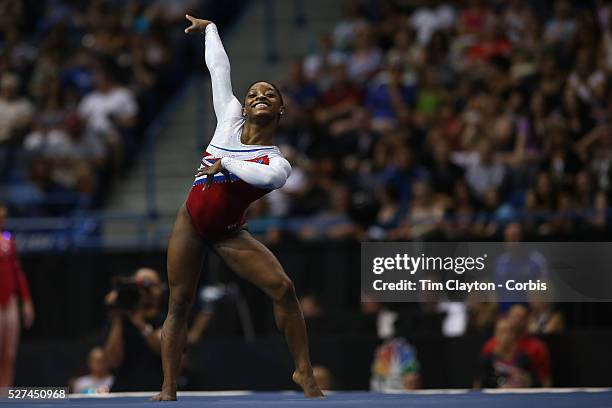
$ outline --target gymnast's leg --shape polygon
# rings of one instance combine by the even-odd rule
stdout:
[[[213,248],[232,270],[264,291],[274,301],[274,312],[277,326],[284,335],[295,364],[295,371],[292,379],[303,388],[306,397],[322,397],[323,395],[314,379],[309,353],[307,334],[302,312],[296,296],[293,284],[274,255],[262,244],[244,230],[232,236],[214,244]]]
[[[6,306],[0,308],[0,387],[9,387],[13,385],[14,367],[19,340],[20,329],[19,310],[18,303],[16,297],[12,297]]]
[[[198,283],[205,252],[205,244],[196,231],[186,207],[182,206],[178,214],[173,228],[168,247],[167,262],[169,289],[169,302],[168,313],[162,329],[161,342],[164,381],[160,393],[152,399],[156,401],[171,400],[176,400],[177,380],[180,364],[186,341],[188,315],[193,303],[196,288]]]

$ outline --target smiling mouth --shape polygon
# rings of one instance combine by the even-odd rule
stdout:
[[[266,108],[270,107],[270,104],[266,102],[258,102],[252,105],[252,107],[256,109]]]

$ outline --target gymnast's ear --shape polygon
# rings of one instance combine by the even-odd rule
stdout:
[[[246,117],[245,118],[247,117],[246,108],[244,105],[242,108],[242,117]]]

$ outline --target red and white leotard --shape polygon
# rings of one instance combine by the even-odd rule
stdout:
[[[4,231],[0,231],[0,309],[6,307],[12,297],[17,295],[21,301],[25,301],[31,298],[26,278],[22,270],[20,262],[17,253],[15,245],[10,233]]]
[[[217,120],[217,124],[213,137],[204,154],[200,168],[208,167],[217,160],[221,160],[222,167],[230,172],[229,180],[223,173],[217,173],[214,177],[214,183],[209,189],[203,190],[208,176],[196,177],[187,200],[187,209],[200,236],[209,243],[241,228],[245,221],[245,212],[249,205],[269,192],[284,185],[291,171],[291,166],[276,146],[260,145],[246,145],[241,142],[241,136],[245,122],[242,112],[242,105],[234,95],[232,90],[229,60],[221,42],[216,26],[210,23],[205,29],[205,60],[211,76],[214,109]]]

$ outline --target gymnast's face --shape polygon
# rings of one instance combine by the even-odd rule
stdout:
[[[245,99],[244,112],[248,120],[262,122],[266,122],[279,119],[283,112],[284,108],[281,97],[275,87],[266,82],[257,82],[248,89]]]

